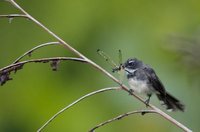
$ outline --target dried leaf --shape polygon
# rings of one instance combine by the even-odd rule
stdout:
[[[61,61],[58,60],[55,60],[51,61],[50,65],[53,71],[57,71],[59,62]]]
[[[7,81],[11,80],[13,79],[9,77],[10,73],[8,72],[4,72],[0,74],[0,84],[1,86],[5,84]]]

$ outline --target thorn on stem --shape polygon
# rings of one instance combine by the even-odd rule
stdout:
[[[145,115],[147,112],[143,112],[145,111],[141,112],[141,115]]]
[[[43,61],[39,61],[37,62],[47,63],[50,61],[48,60],[41,60]]]
[[[31,57],[32,55],[32,51],[28,53],[28,56]]]

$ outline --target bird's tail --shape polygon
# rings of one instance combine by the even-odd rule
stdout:
[[[183,112],[184,112],[184,108],[185,108],[183,104],[177,99],[168,93],[167,94],[167,91],[165,95],[160,94],[156,94],[159,100],[163,102],[162,106],[163,105],[166,105],[167,109],[167,110],[174,111],[179,110]]]

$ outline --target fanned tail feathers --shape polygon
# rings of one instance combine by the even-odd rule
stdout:
[[[184,112],[185,106],[177,99],[173,96],[166,92],[166,94],[164,95],[160,94],[156,94],[159,100],[163,102],[162,106],[163,105],[166,105],[167,109],[167,110],[172,111],[170,110],[174,111],[179,110],[183,112]]]

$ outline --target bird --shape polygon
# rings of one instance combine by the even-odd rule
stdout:
[[[126,76],[128,80],[128,83],[130,87],[130,93],[134,92],[139,94],[143,94],[147,95],[148,98],[147,99],[145,102],[148,107],[148,105],[150,101],[150,99],[153,94],[155,94],[162,103],[161,105],[165,105],[167,110],[170,111],[176,111],[178,110],[183,112],[185,108],[184,104],[183,104],[175,97],[168,92],[166,90],[164,86],[157,75],[153,68],[152,69],[149,65],[145,64],[140,60],[136,58],[133,58],[129,59],[123,64],[121,66],[125,71]],[[121,68],[117,69],[120,70]]]

